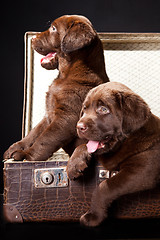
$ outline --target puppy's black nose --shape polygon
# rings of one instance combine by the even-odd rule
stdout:
[[[77,124],[77,130],[82,131],[80,132],[85,132],[87,129],[87,127],[84,123],[80,122],[78,123]]]

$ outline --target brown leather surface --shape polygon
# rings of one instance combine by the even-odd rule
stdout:
[[[24,221],[75,221],[79,220],[80,216],[89,209],[92,193],[95,188],[99,183],[99,166],[84,175],[81,179],[74,181],[70,181],[68,187],[54,188],[36,188],[34,182],[34,169],[61,167],[66,165],[66,161],[60,162],[52,161],[50,162],[34,162],[4,163],[4,204],[10,205],[17,209]],[[109,217],[126,218],[133,218],[160,217],[160,188],[158,185],[157,188],[152,190],[134,194],[127,195],[122,197],[113,203],[109,211]]]
[[[19,162],[21,163],[4,163],[5,167],[4,172],[4,204],[10,204],[15,207],[16,207],[22,216],[24,221],[49,221],[58,220],[62,221],[69,220],[78,220],[80,216],[88,210],[92,192],[96,184],[95,179],[91,178],[92,180],[84,184],[84,178],[78,181],[74,181],[70,182],[68,187],[56,188],[35,188],[34,181],[34,169],[43,168],[47,168],[60,167],[62,163],[54,162],[49,162],[25,163]],[[64,167],[65,162],[63,162]]]
[[[132,194],[127,195],[120,198],[117,201],[113,202],[113,203],[110,209],[110,216],[118,218],[156,218],[160,217],[160,186],[157,186],[156,188],[149,190]]]

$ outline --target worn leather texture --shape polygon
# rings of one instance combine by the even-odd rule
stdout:
[[[68,163],[65,161],[29,162],[7,162],[4,163],[4,204],[13,207],[21,216],[24,221],[78,221],[81,215],[85,213],[89,209],[92,193],[95,188],[103,179],[99,179],[99,170],[102,168],[98,166],[91,166],[93,170],[89,169],[83,177],[74,181],[70,181],[67,187],[53,187],[35,188],[34,175],[36,169],[64,167]],[[114,202],[109,209],[109,217],[120,218],[147,218],[160,217],[160,186],[157,186],[157,188],[143,192],[141,192],[124,196]],[[6,216],[6,219],[11,219],[13,216]],[[6,214],[10,215],[10,210]],[[11,220],[13,223],[14,219]]]
[[[85,178],[70,182],[67,187],[56,187],[50,188],[46,186],[46,188],[36,188],[34,182],[34,170],[37,169],[58,167],[65,166],[67,162],[60,162],[53,161],[49,162],[30,162],[8,163],[4,163],[4,203],[9,204],[13,206],[18,210],[22,217],[24,221],[73,221],[78,220],[80,216],[88,210],[93,189],[95,188],[97,180],[90,175],[90,179]]]

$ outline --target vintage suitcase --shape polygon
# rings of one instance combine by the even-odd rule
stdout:
[[[11,159],[4,162],[4,216],[7,221],[12,222],[35,221],[77,221],[83,213],[87,211],[89,207],[92,193],[96,186],[105,178],[112,177],[116,172],[109,173],[96,163],[92,163],[91,169],[81,178],[74,181],[67,180],[66,168],[68,156],[61,148],[53,157],[44,162],[29,162],[25,161],[21,162],[16,162]],[[156,34],[100,33],[99,35],[103,43],[106,65],[106,70],[111,81],[118,81],[125,84],[143,97],[150,106],[154,114],[160,116],[160,86],[159,82],[160,78],[160,34]],[[45,93],[52,81],[57,76],[57,70],[47,71],[40,66],[40,55],[32,50],[31,45],[31,38],[35,33],[29,32],[25,34],[25,76],[24,99],[24,107],[22,137],[24,136],[40,121],[44,114],[45,105]],[[160,186],[155,187],[157,188],[147,191],[123,196],[112,204],[109,211],[109,216],[119,218],[135,218],[160,217]]]

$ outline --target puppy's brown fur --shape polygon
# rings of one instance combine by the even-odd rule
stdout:
[[[82,175],[84,170],[88,165],[91,160],[93,154],[102,164],[105,168],[111,171],[115,170],[120,172],[118,174],[102,182],[99,186],[93,193],[90,209],[88,212],[81,217],[81,222],[88,226],[98,226],[107,216],[107,209],[112,201],[123,195],[152,188],[156,185],[160,177],[160,119],[151,113],[149,108],[143,99],[121,83],[105,83],[91,90],[88,94],[85,100],[82,108],[81,117],[77,125],[78,134],[82,138],[99,142],[99,146],[94,153],[89,153],[85,144],[78,146],[75,150],[67,165],[68,176],[72,179]]]
[[[42,120],[25,138],[11,146],[4,154],[4,158],[13,158],[16,160],[28,159],[26,160],[45,160],[52,155],[52,153],[62,147],[70,154],[72,153],[74,149],[80,142],[76,132],[76,124],[78,120],[82,104],[87,93],[90,89],[109,80],[106,74],[102,44],[97,34],[89,20],[82,16],[72,15],[70,16],[66,15],[55,20],[47,31],[37,34],[32,40],[32,46],[37,52],[45,56],[42,60],[41,65],[47,69],[53,69],[58,68],[59,74],[49,88],[46,98],[46,115]],[[53,53],[51,57],[49,57],[49,53]]]

